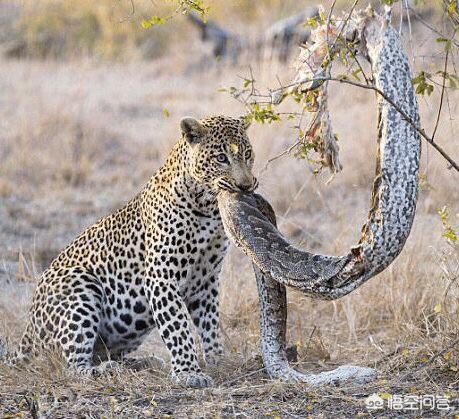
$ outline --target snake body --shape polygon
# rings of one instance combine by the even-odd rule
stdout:
[[[274,212],[263,196],[252,194],[221,192],[218,197],[219,206],[226,232],[235,244],[243,250],[253,261],[259,296],[261,315],[261,350],[266,369],[271,377],[289,381],[304,381],[312,384],[335,383],[351,379],[365,381],[375,376],[375,371],[365,367],[343,366],[335,370],[318,374],[303,374],[290,367],[285,354],[286,310],[286,286],[294,288],[312,298],[335,299],[346,295],[383,270],[395,259],[402,249],[410,232],[415,213],[418,190],[418,175],[421,146],[419,133],[413,125],[419,125],[418,107],[412,84],[411,71],[398,34],[387,21],[375,17],[367,20],[360,34],[362,48],[371,64],[375,86],[394,103],[411,119],[411,124],[384,97],[378,96],[378,150],[369,215],[362,229],[362,236],[358,245],[342,256],[331,256],[312,253],[296,248],[276,229]]]

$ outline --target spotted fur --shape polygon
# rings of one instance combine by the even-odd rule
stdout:
[[[192,329],[193,323],[199,333],[206,362],[215,362],[223,352],[219,337],[219,274],[228,245],[215,196],[219,190],[248,191],[254,190],[258,183],[251,172],[254,156],[246,133],[247,125],[243,119],[216,116],[200,121],[185,117],[181,122],[182,136],[171,151],[164,166],[154,175],[143,190],[122,208],[103,218],[87,229],[62,251],[40,278],[35,292],[27,326],[18,351],[11,359],[15,362],[26,359],[44,349],[58,348],[70,367],[85,373],[98,373],[106,360],[120,360],[138,347],[153,328],[157,328],[171,355],[171,373],[175,380],[186,385],[198,387],[211,385],[213,381],[200,370]]]

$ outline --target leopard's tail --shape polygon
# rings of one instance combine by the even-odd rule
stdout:
[[[11,351],[8,350],[8,346],[0,337],[0,365],[15,366],[21,364],[25,359],[26,361],[26,357],[21,356],[19,352],[15,350]]]
[[[29,362],[32,357],[36,352],[34,352],[34,345],[28,334],[30,326],[28,326],[20,342],[18,347],[11,350],[11,346],[0,336],[0,364],[13,365],[21,365]]]
[[[0,337],[0,365],[15,365],[17,364],[18,356],[18,352],[16,351],[10,351],[8,350],[8,346],[4,340]]]
[[[2,363],[6,360],[8,353],[6,345],[2,339],[0,337],[0,362],[2,362]]]

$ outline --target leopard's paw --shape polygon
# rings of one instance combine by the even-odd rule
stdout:
[[[213,386],[213,379],[205,374],[201,372],[184,372],[174,373],[173,371],[172,376],[173,381],[186,387],[195,388],[202,388],[209,387]]]

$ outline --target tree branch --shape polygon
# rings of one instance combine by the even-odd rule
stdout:
[[[437,131],[439,124],[443,102],[446,80],[446,75],[448,64],[449,50],[447,47],[446,51],[443,76],[441,94],[439,107],[437,115],[436,121],[433,132],[431,138],[433,142]]]
[[[374,85],[369,85],[341,78],[326,77],[320,79],[327,82],[327,80],[352,85],[358,87],[375,91],[379,94],[397,110],[404,119],[418,131],[420,135],[442,155],[448,162],[452,168],[459,172],[459,165],[445,152],[441,146],[436,143],[432,137],[428,136],[422,128],[418,127],[412,119],[390,98],[383,92]]]

